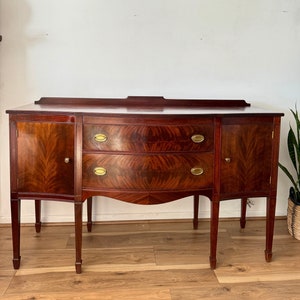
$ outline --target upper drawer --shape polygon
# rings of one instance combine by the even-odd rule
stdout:
[[[213,148],[214,135],[213,124],[187,125],[161,125],[157,126],[151,125],[132,125],[86,124],[83,131],[83,146],[84,150],[117,151],[140,152],[155,152],[194,151],[211,151]]]

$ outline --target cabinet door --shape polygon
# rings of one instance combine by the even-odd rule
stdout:
[[[17,160],[18,174],[17,187],[19,192],[55,194],[74,194],[74,165],[73,161],[74,155],[74,125],[61,123],[33,122],[17,122]]]
[[[239,197],[244,194],[258,196],[262,193],[268,191],[270,187],[272,148],[273,118],[240,118],[231,120],[223,120],[222,130],[221,134],[222,138],[221,143],[221,194],[226,194]]]

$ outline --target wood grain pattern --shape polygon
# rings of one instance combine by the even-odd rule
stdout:
[[[213,147],[213,128],[212,124],[204,125],[187,125],[181,126],[167,125],[163,126],[129,125],[99,125],[89,124],[84,126],[83,141],[83,148],[87,151],[95,150],[104,151],[116,151],[139,152],[165,152],[188,151],[212,151]],[[194,143],[191,138],[192,136],[198,134],[204,135],[204,141],[200,143]],[[108,139],[104,142],[99,142],[95,141],[94,136],[100,133],[106,135]]]
[[[216,299],[225,300],[238,299],[247,300],[262,297],[266,300],[281,299],[294,300],[299,299],[300,289],[299,283],[300,267],[298,258],[299,242],[288,235],[286,219],[276,220],[274,242],[276,246],[274,261],[267,264],[261,254],[261,247],[264,242],[264,228],[265,220],[249,219],[245,231],[240,231],[238,220],[224,220],[219,223],[219,251],[220,267],[215,270],[210,270],[206,252],[209,245],[209,222],[203,220],[199,225],[199,231],[191,230],[191,221],[152,221],[121,223],[95,224],[92,233],[84,232],[84,273],[75,275],[72,256],[74,241],[73,226],[57,226],[49,224],[43,227],[40,234],[34,234],[34,225],[21,228],[26,242],[23,252],[22,268],[17,271],[12,270],[10,262],[11,251],[10,247],[0,247],[1,262],[0,267],[0,297],[5,300],[38,299],[47,300],[54,299],[119,300],[146,299],[175,300]],[[5,245],[10,235],[7,227],[0,228],[0,245]],[[38,244],[44,244],[43,249]]]
[[[198,190],[202,188],[208,188],[212,186],[213,172],[213,153],[189,154],[179,154],[151,155],[140,154],[130,155],[102,154],[83,154],[83,188],[88,189],[107,190],[111,189],[128,190],[157,190]],[[94,174],[95,167],[103,167],[108,171],[104,176],[98,176]],[[203,175],[193,175],[190,170],[195,167],[203,168]]]
[[[73,161],[74,155],[74,126],[71,124],[56,123],[38,122],[18,122],[17,127],[18,171],[18,192],[70,194],[74,194],[74,165]],[[69,158],[70,162],[65,164],[65,158]]]
[[[272,164],[272,158],[270,154],[272,151],[272,135],[273,125],[272,120],[268,123],[263,123],[259,124],[259,120],[256,120],[258,124],[226,125],[222,126],[221,181],[221,192],[224,194],[231,194],[244,193],[250,195],[259,192],[267,191],[270,187],[270,180]],[[230,158],[230,162],[226,162],[226,158]]]

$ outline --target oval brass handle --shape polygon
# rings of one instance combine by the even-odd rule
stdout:
[[[191,138],[194,143],[202,143],[205,139],[205,137],[201,134],[196,134],[191,137]]]
[[[71,161],[69,157],[66,157],[64,160],[64,162],[67,164],[71,162],[69,161]]]
[[[191,171],[190,169],[191,174],[195,175],[196,176],[202,175],[204,172],[203,168],[199,167],[193,167],[195,168],[191,168]]]
[[[105,168],[101,167],[96,167],[94,170],[94,174],[98,176],[102,176],[106,175],[107,171]]]
[[[230,163],[231,162],[231,158],[230,157],[226,157],[225,160],[225,162]]]
[[[100,134],[95,134],[94,136],[94,140],[101,143],[106,141],[107,140],[107,136],[105,134],[99,133]]]

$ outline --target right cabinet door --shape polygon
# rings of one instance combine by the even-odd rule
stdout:
[[[220,173],[221,181],[220,190],[224,198],[248,196],[263,196],[270,188],[270,180],[272,164],[273,117],[246,117],[244,118],[225,118],[222,120],[221,137],[221,156]]]

